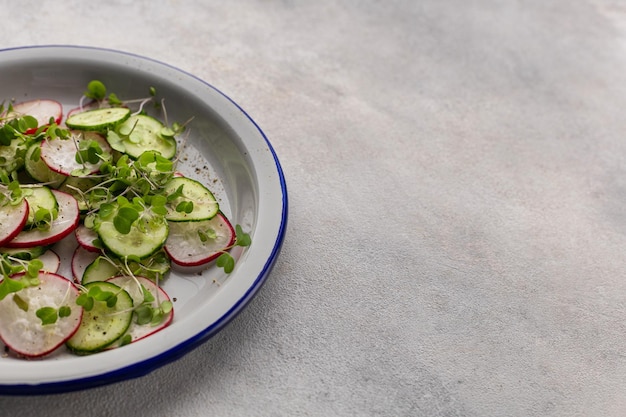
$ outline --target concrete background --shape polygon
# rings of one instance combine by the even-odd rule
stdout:
[[[282,253],[269,280],[246,310],[221,333],[183,358],[142,378],[77,393],[27,398],[0,397],[0,415],[103,416],[626,416],[626,157],[626,3],[609,0],[485,0],[297,1],[281,0],[189,1],[17,1],[0,0],[0,48],[47,44],[76,44],[118,49],[164,61],[210,82],[239,103],[264,130],[281,160],[289,187],[290,221]]]

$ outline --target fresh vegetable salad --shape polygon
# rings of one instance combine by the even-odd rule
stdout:
[[[214,264],[229,274],[234,269],[235,259],[229,252],[232,247],[250,245],[250,236],[226,217],[208,185],[179,173],[176,168],[180,145],[177,139],[188,132],[190,121],[169,124],[163,102],[157,100],[156,90],[152,87],[145,98],[124,100],[109,92],[102,82],[95,80],[89,83],[83,96],[77,99],[77,107],[64,115],[62,105],[53,99],[45,98],[21,102],[5,101],[0,107],[0,337],[5,347],[5,354],[23,358],[44,357],[60,348],[82,355],[118,348],[146,337],[168,326],[174,318],[174,302],[161,287],[172,267],[198,270]],[[69,237],[77,242],[70,263],[71,276],[63,276],[58,272],[63,261],[55,251],[56,246]]]

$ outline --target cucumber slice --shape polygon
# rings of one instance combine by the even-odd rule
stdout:
[[[41,213],[48,213],[45,215],[49,215],[49,222],[57,218],[58,214],[58,203],[56,198],[51,189],[45,186],[39,186],[35,187],[25,187],[26,193],[25,198],[28,202],[29,206],[29,212],[26,227],[29,228],[35,227],[37,223],[41,220],[39,217]]]
[[[110,279],[109,281],[125,289],[132,297],[136,308],[143,305],[157,311],[164,307],[164,302],[171,304],[169,295],[160,287],[146,277],[139,276],[134,278],[126,276],[118,276]],[[107,348],[114,348],[122,346],[124,342],[131,343],[151,335],[165,328],[172,322],[174,315],[174,311],[172,307],[169,311],[161,310],[162,316],[160,317],[161,321],[156,320],[149,323],[141,324],[145,318],[139,319],[139,310],[136,317],[132,322],[125,336],[119,339]],[[154,298],[151,302],[147,302],[145,297],[146,291]]]
[[[85,309],[81,323],[77,331],[65,344],[69,349],[78,354],[86,354],[100,351],[113,343],[126,332],[131,323],[133,312],[133,298],[123,289],[114,283],[97,281],[83,285],[87,295],[93,294],[92,288],[97,286],[102,293],[110,292],[118,298],[114,306],[108,307],[106,301],[94,300],[92,310]]]
[[[116,127],[115,132],[109,132],[107,139],[113,149],[124,152],[136,160],[144,151],[156,151],[169,160],[175,156],[177,147],[176,141],[172,137],[161,135],[165,125],[158,120],[148,115],[139,114],[133,115]]]
[[[81,283],[83,285],[91,282],[100,281],[104,281],[120,274],[120,269],[106,260],[98,258],[87,266],[82,276]]]
[[[58,188],[63,183],[67,177],[57,172],[52,171],[46,163],[42,159],[40,154],[41,144],[38,142],[31,145],[26,152],[25,161],[25,168],[28,174],[35,180],[42,183],[45,183],[54,188]]]
[[[127,120],[130,116],[130,109],[121,107],[115,107],[111,108],[106,108],[84,111],[86,112],[72,114],[66,121],[66,125],[72,129],[95,131],[103,131]]]
[[[176,194],[182,195],[171,200],[167,206],[168,213],[166,215],[166,219],[173,222],[194,221],[202,221],[211,219],[219,212],[219,205],[212,192],[201,183],[195,180],[184,177],[175,177],[168,182],[164,187],[164,194],[168,196]],[[181,203],[192,202],[193,206],[192,211],[188,212],[182,210],[178,211],[177,208]]]
[[[109,215],[104,219],[98,219],[96,230],[101,241],[108,251],[121,258],[126,258],[132,256],[141,259],[146,258],[160,250],[164,244],[169,233],[169,229],[168,222],[162,217],[148,213],[143,213],[141,217],[135,220],[129,227],[128,233],[123,233],[117,228],[115,223],[118,218],[119,205],[116,204]]]

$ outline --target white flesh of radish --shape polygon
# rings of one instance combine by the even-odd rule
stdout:
[[[90,173],[94,173],[98,172],[101,162],[95,164],[87,162],[83,164],[76,161],[76,154],[79,148],[80,143],[87,140],[91,140],[96,141],[105,153],[111,153],[110,146],[104,137],[98,133],[94,132],[72,132],[72,139],[57,139],[41,141],[41,158],[48,167],[53,171],[68,176],[76,169],[87,169]]]
[[[0,301],[0,337],[7,347],[20,355],[31,357],[37,357],[45,355],[55,350],[74,334],[78,327],[82,318],[83,309],[75,303],[79,293],[78,289],[69,281],[62,276],[50,273],[43,272],[39,274],[40,285],[25,288],[16,293],[10,294]],[[37,310],[44,307],[51,307],[57,309],[63,306],[69,306],[71,310],[70,316],[59,318],[55,324],[43,325],[41,319],[36,316]],[[14,299],[15,295],[28,305],[27,311],[19,306]]]
[[[27,202],[24,198],[21,203],[15,206],[8,204],[0,207],[0,246],[2,246],[18,235],[21,231],[27,220],[29,212],[29,207]]]
[[[49,99],[37,99],[18,103],[13,105],[13,111],[6,116],[10,117],[14,116],[19,117],[26,115],[34,116],[38,122],[38,126],[49,125],[51,116],[58,125],[61,121],[63,112],[62,104],[57,101]]]
[[[73,254],[71,263],[71,267],[73,278],[75,282],[80,283],[84,274],[85,270],[99,255],[99,253],[93,252],[87,250],[83,247],[79,245],[76,249]]]
[[[219,256],[223,250],[233,244],[235,240],[235,233],[232,226],[226,217],[219,212],[216,216],[209,220],[194,222],[170,222],[170,228],[168,238],[164,247],[165,251],[174,263],[183,266],[197,266],[207,264]],[[214,231],[217,236],[213,239],[209,239],[202,241],[198,232],[200,230],[205,231],[210,229]]]
[[[48,250],[40,256],[35,259],[40,260],[43,264],[42,270],[46,272],[53,273],[57,273],[60,266],[61,260],[58,254],[52,250]]]
[[[75,233],[76,238],[78,243],[86,250],[92,252],[96,252],[100,253],[101,250],[93,244],[94,240],[98,239],[98,234],[94,230],[87,227],[81,224],[76,228]]]

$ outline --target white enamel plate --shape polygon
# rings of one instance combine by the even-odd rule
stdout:
[[[192,75],[166,64],[128,53],[103,49],[73,46],[38,46],[0,50],[0,100],[16,102],[39,98],[56,99],[63,104],[65,112],[76,106],[89,81],[96,79],[102,81],[110,92],[115,92],[122,100],[145,97],[153,86],[159,98],[164,98],[168,121],[184,122],[192,118],[188,133],[180,147],[179,171],[208,185],[218,199],[221,209],[233,224],[240,224],[251,236],[252,244],[243,250],[232,252],[237,261],[234,271],[227,275],[219,268],[211,266],[199,275],[173,271],[162,286],[174,300],[175,317],[170,326],[147,338],[121,348],[86,356],[71,355],[63,348],[43,359],[25,360],[6,354],[0,355],[0,394],[45,394],[79,390],[141,376],[179,358],[221,330],[253,297],[267,278],[280,251],[287,223],[287,190],[280,164],[270,143],[254,121],[234,102],[214,87]],[[66,242],[58,248],[66,269],[73,242]]]

